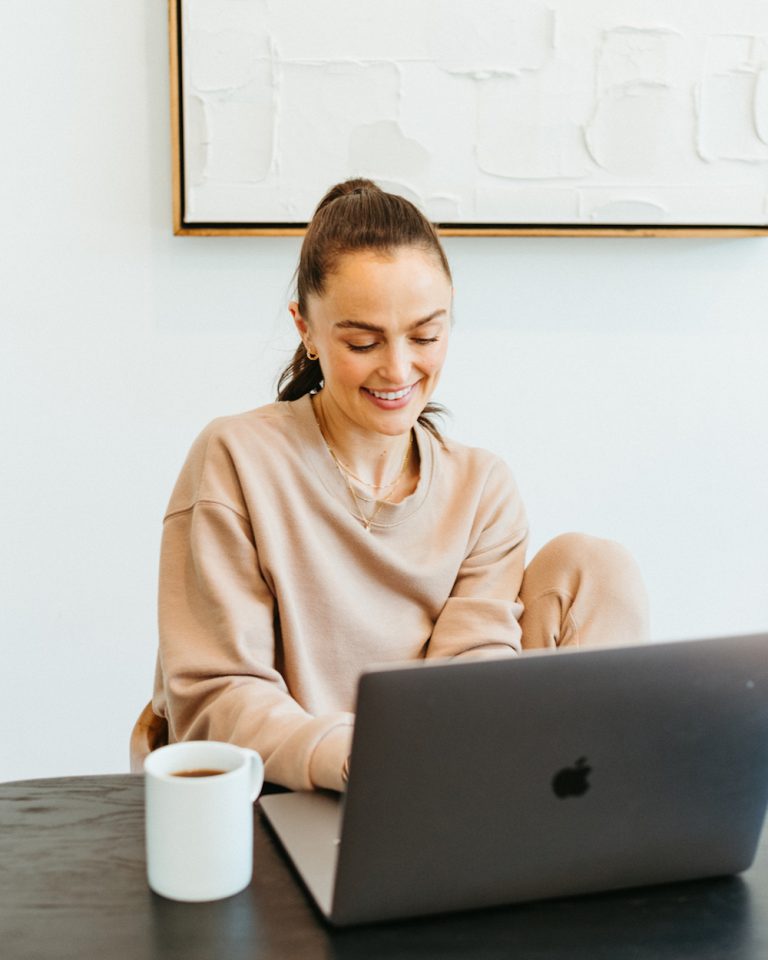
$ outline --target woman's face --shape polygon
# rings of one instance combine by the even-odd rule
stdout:
[[[453,288],[437,258],[417,248],[402,247],[388,257],[368,250],[344,255],[328,278],[322,297],[310,297],[307,306],[308,316],[300,316],[296,302],[288,305],[304,344],[319,356],[324,378],[323,412],[348,426],[379,435],[395,436],[408,432],[435,391],[444,362],[448,344]]]

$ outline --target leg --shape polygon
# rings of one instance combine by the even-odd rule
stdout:
[[[525,571],[520,597],[525,608],[521,620],[523,648],[533,648],[644,642],[649,638],[649,608],[647,595],[638,566],[627,550],[616,542],[576,533],[557,536],[538,552]]]

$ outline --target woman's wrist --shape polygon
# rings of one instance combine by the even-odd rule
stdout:
[[[330,789],[342,792],[345,788],[346,781],[344,774],[351,748],[353,729],[352,725],[345,724],[334,727],[325,734],[315,747],[310,759],[309,773],[311,782],[315,788]]]

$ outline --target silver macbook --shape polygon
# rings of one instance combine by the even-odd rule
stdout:
[[[360,679],[348,791],[343,797],[325,792],[276,794],[261,798],[262,809],[322,913],[334,924],[345,925],[735,873],[745,870],[753,860],[768,800],[768,634],[548,653],[532,652],[515,659],[410,665],[367,672]]]

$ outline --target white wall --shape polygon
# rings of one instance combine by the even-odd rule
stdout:
[[[127,770],[127,736],[134,717],[150,694],[156,637],[154,606],[161,516],[190,440],[211,417],[266,403],[292,340],[286,305],[298,239],[174,238],[171,233],[165,0],[108,3],[98,0],[6,0],[0,7],[0,58],[6,95],[1,169],[3,228],[0,286],[2,300],[0,528],[0,779]],[[458,290],[455,338],[441,397],[455,412],[451,434],[502,452],[515,470],[529,508],[535,548],[561,529],[584,529],[622,540],[636,553],[651,588],[654,638],[768,629],[768,446],[764,424],[768,405],[768,240],[468,239],[447,240]]]

